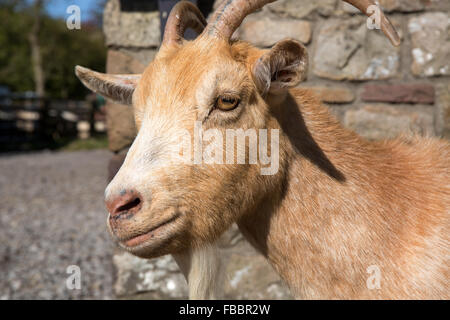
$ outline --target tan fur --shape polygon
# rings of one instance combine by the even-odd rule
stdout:
[[[352,132],[341,127],[308,91],[299,89],[293,90],[275,116],[286,134],[285,146],[289,159],[284,181],[278,185],[274,197],[266,198],[257,209],[243,217],[238,223],[245,235],[269,260],[299,298],[392,299],[418,299],[429,298],[448,299],[449,259],[450,161],[450,147],[448,143],[429,138],[416,138],[379,142],[368,142]],[[377,265],[381,271],[381,289],[369,290],[365,284],[369,275],[365,270],[372,265]]]
[[[148,228],[175,216],[172,223],[154,232],[154,238],[139,247],[124,247],[131,252],[147,258],[173,254],[188,262],[185,272],[197,285],[203,275],[210,280],[216,258],[208,266],[200,256],[195,273],[189,265],[189,253],[200,252],[205,245],[213,242],[235,222],[252,245],[264,255],[290,287],[295,297],[305,299],[335,298],[356,299],[449,298],[448,283],[449,271],[450,143],[436,139],[415,137],[379,142],[370,142],[341,126],[311,92],[302,89],[280,90],[264,95],[255,83],[255,77],[263,77],[265,73],[254,66],[267,51],[258,50],[246,43],[200,38],[162,49],[143,74],[132,98],[139,133],[122,168],[108,187],[106,197],[111,197],[126,189],[136,189],[143,195],[144,203],[140,212],[131,219],[124,221],[112,232],[118,241],[145,233]],[[183,128],[193,133],[195,121],[201,121],[205,129],[215,128],[222,132],[229,128],[280,129],[280,168],[277,174],[268,177],[260,174],[260,164],[188,165],[167,164],[166,157]],[[217,96],[230,91],[242,100],[238,109],[228,112],[212,109]],[[377,265],[381,272],[381,288],[372,290],[367,287],[367,267]],[[275,56],[277,68],[282,68],[290,53],[282,50],[285,57]],[[209,297],[216,287],[213,280],[210,288],[203,287],[203,297]],[[277,80],[277,70],[270,70],[274,79],[265,79],[273,85]],[[299,80],[304,74],[292,73]],[[291,86],[296,79],[287,79]]]

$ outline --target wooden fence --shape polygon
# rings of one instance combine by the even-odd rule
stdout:
[[[0,96],[0,151],[4,151],[39,148],[50,145],[65,138],[77,138],[85,139],[93,134],[106,132],[105,117],[104,112],[95,108],[94,104],[87,101],[57,100],[51,100],[21,95],[9,95],[5,96]]]

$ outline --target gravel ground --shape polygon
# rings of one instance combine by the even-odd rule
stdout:
[[[103,204],[103,194],[106,184],[107,164],[111,154],[105,150],[53,153],[48,152],[0,156],[0,299],[113,299],[113,275],[112,256],[114,246],[109,236],[106,225],[106,211]],[[81,290],[69,290],[66,285],[66,281],[69,276],[67,268],[72,265],[79,265],[81,273]]]

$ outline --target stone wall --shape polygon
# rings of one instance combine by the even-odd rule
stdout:
[[[238,33],[241,39],[250,41],[261,47],[268,47],[284,37],[292,37],[300,40],[308,47],[310,55],[310,67],[308,79],[302,86],[315,89],[322,98],[323,102],[329,106],[345,125],[355,130],[362,135],[371,139],[391,138],[403,132],[450,137],[449,125],[450,121],[448,96],[450,79],[450,41],[449,26],[450,0],[379,0],[380,4],[398,30],[402,39],[401,47],[394,48],[379,30],[369,30],[366,26],[366,18],[351,6],[341,1],[329,0],[316,1],[300,0],[283,0],[267,6],[261,11],[252,15],[245,20]]]
[[[300,40],[308,47],[310,58],[309,79],[300,86],[313,88],[344,125],[371,139],[378,139],[394,137],[402,133],[450,137],[450,0],[379,0],[380,4],[398,30],[402,39],[401,47],[394,48],[379,30],[369,30],[366,26],[366,17],[359,13],[351,6],[338,0],[281,0],[265,7],[247,18],[237,32],[239,37],[261,47],[269,47],[279,40],[290,37]],[[160,42],[160,24],[156,1],[129,1],[110,0],[105,7],[104,23],[108,52],[107,71],[113,73],[139,73],[153,59]],[[222,257],[226,267],[228,279],[225,290],[225,297],[230,298],[260,299],[289,298],[288,290],[261,256],[253,250],[234,227],[221,240]],[[186,298],[186,284],[171,256],[149,261],[141,260],[119,250],[113,259],[116,269],[116,280],[115,291],[118,297],[133,298]],[[111,150],[116,153],[110,164],[111,176],[118,167],[136,133],[130,108],[108,102],[107,120]]]

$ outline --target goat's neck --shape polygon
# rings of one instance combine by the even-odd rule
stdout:
[[[279,150],[285,149],[287,156],[277,189],[273,190],[254,211],[244,216],[238,224],[244,235],[258,250],[264,254],[286,282],[290,285],[294,294],[299,297],[325,297],[326,286],[334,285],[332,277],[340,272],[344,275],[349,270],[339,270],[340,261],[336,261],[336,251],[344,248],[335,242],[341,241],[339,236],[348,234],[344,224],[345,219],[354,220],[349,223],[348,228],[359,218],[351,212],[359,209],[357,196],[364,198],[366,192],[353,183],[351,176],[363,175],[372,168],[357,154],[362,153],[365,148],[371,148],[372,144],[364,140],[354,133],[342,127],[318,101],[306,91],[299,90],[287,96],[284,102],[275,108],[275,114],[281,130],[285,135]],[[318,279],[324,279],[324,287],[317,283]],[[333,215],[340,215],[333,221]],[[368,199],[359,199],[362,203]],[[341,216],[349,212],[347,217]]]

